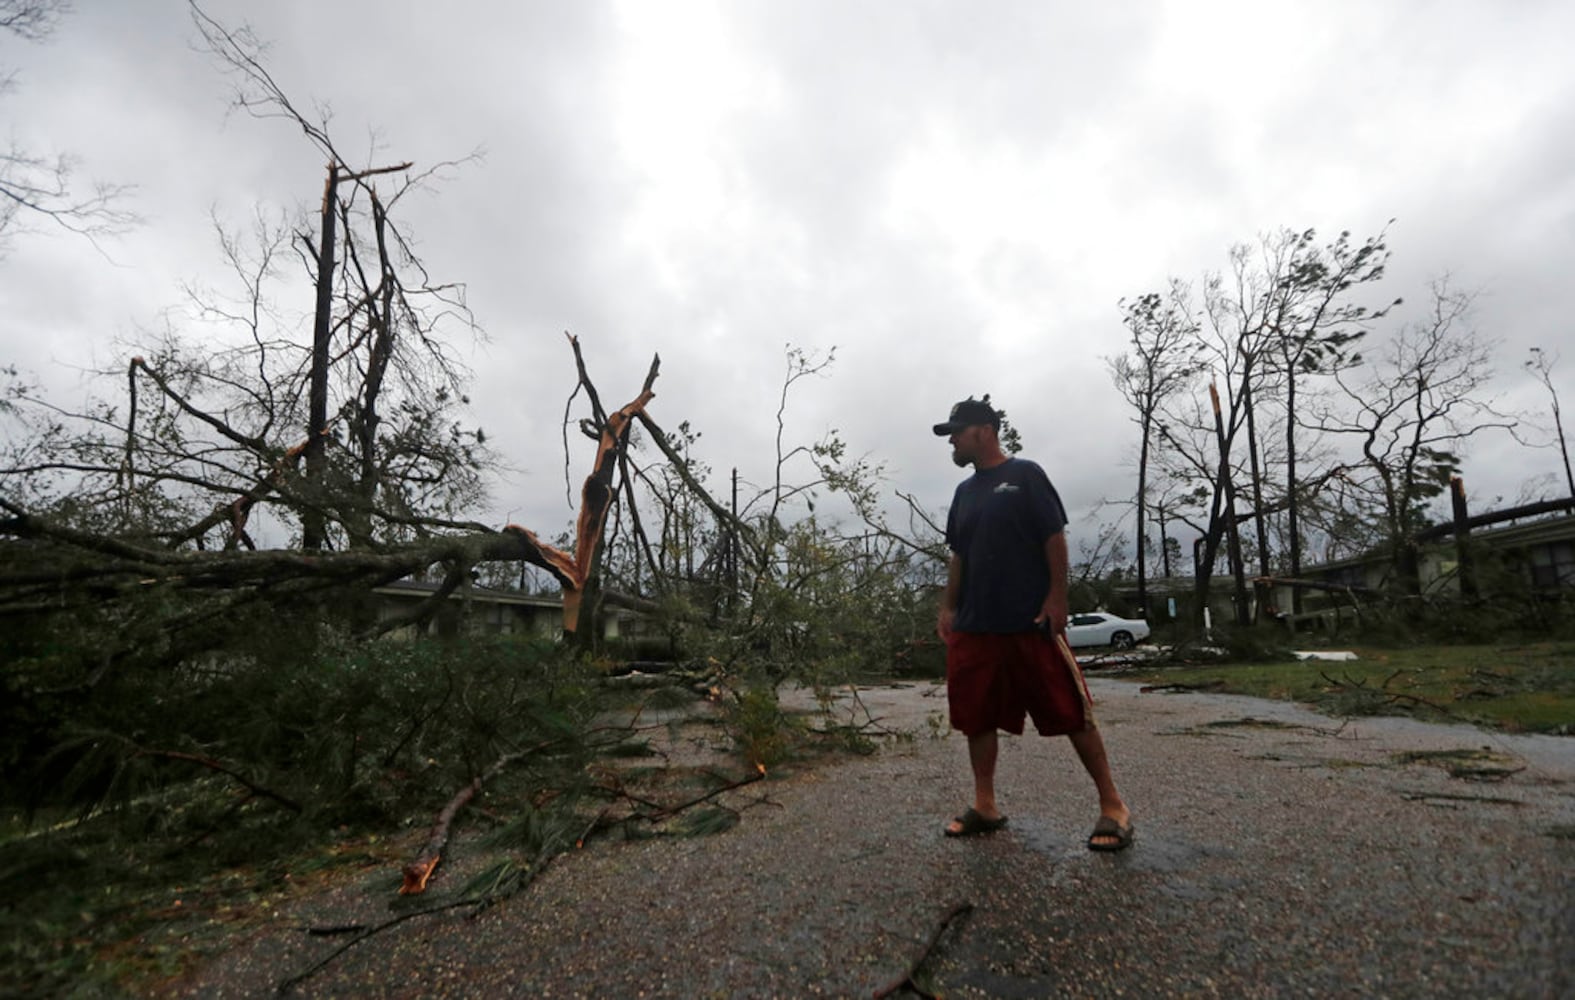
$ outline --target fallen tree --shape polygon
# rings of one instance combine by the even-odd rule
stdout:
[[[584,655],[600,635],[599,609],[618,604],[698,636],[682,669],[698,669],[736,747],[780,746],[774,687],[788,676],[811,684],[884,655],[930,627],[929,603],[916,583],[929,554],[884,528],[846,536],[813,518],[815,491],[843,492],[868,511],[874,472],[833,437],[796,447],[784,437],[788,388],[831,362],[790,348],[777,419],[777,451],[761,487],[733,471],[731,497],[712,492],[686,420],[670,434],[652,415],[660,357],[624,406],[605,409],[578,339],[567,336],[577,373],[565,409],[565,464],[570,466],[569,427],[595,442],[572,536],[548,542],[539,525],[489,525],[465,518],[480,506],[492,458],[483,433],[463,419],[465,372],[448,350],[451,332],[475,332],[460,285],[433,280],[397,223],[397,206],[438,170],[346,162],[322,124],[303,117],[258,63],[255,43],[193,11],[205,39],[237,77],[240,108],[296,123],[328,163],[321,208],[294,224],[260,224],[249,240],[217,227],[240,298],[204,291],[191,321],[204,327],[118,348],[107,395],[64,406],[0,368],[0,804],[37,815],[72,841],[64,854],[128,872],[177,852],[197,866],[272,857],[345,831],[383,835],[419,816],[436,816],[410,863],[410,889],[425,887],[466,815],[511,826],[560,808],[581,839],[600,830],[658,828],[686,809],[714,825],[737,811],[716,798],[764,776],[759,769],[685,796],[592,780],[588,762],[615,751],[588,738],[595,718],[631,696],[605,686],[609,657]],[[382,637],[431,619],[486,569],[540,567],[563,593],[563,637],[458,633],[434,643]],[[18,869],[46,873],[32,899],[72,898],[68,872],[39,836]],[[421,573],[439,582],[424,598],[396,614],[378,603],[377,587]],[[278,301],[310,302],[311,326],[284,319]],[[610,800],[592,822],[573,808],[588,795]],[[509,818],[478,808],[481,795],[514,811]],[[560,836],[531,853],[546,858],[564,845]]]

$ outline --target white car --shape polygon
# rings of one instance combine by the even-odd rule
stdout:
[[[1072,614],[1066,631],[1068,644],[1073,647],[1109,645],[1117,649],[1127,649],[1133,647],[1136,643],[1149,637],[1151,630],[1146,621],[1127,619],[1103,612]]]

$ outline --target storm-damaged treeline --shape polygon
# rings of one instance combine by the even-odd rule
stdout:
[[[1468,444],[1496,432],[1515,436],[1522,419],[1501,407],[1494,386],[1496,340],[1472,326],[1473,295],[1440,278],[1419,309],[1390,294],[1383,283],[1390,256],[1386,230],[1361,240],[1344,231],[1326,243],[1310,230],[1279,230],[1231,250],[1226,271],[1205,273],[1200,284],[1173,278],[1166,289],[1122,302],[1130,348],[1109,361],[1114,381],[1131,406],[1139,429],[1133,562],[1139,595],[1146,594],[1148,573],[1196,576],[1194,607],[1201,609],[1221,554],[1225,554],[1239,622],[1249,617],[1248,579],[1272,577],[1300,579],[1307,564],[1383,550],[1390,565],[1390,591],[1400,596],[1420,593],[1418,538],[1439,515],[1434,502],[1460,485]],[[1534,351],[1544,383],[1550,357]],[[1295,606],[1283,610],[1301,612],[1302,589],[1295,588]]]
[[[460,285],[417,254],[401,210],[463,162],[422,166],[387,157],[359,163],[267,73],[257,40],[192,8],[199,35],[235,83],[237,107],[296,129],[326,161],[314,207],[297,219],[261,210],[245,232],[214,223],[230,284],[191,290],[187,321],[117,350],[86,403],[50,398],[18,371],[4,372],[0,472],[0,808],[37,820],[12,871],[45,906],[72,893],[53,882],[89,858],[109,885],[147,868],[133,851],[234,861],[265,857],[331,830],[434,828],[406,883],[423,888],[462,810],[490,795],[487,817],[530,850],[479,899],[595,832],[658,824],[697,809],[714,828],[729,812],[718,796],[781,758],[796,727],[777,708],[775,690],[785,679],[815,685],[903,662],[932,628],[939,528],[912,502],[902,523],[888,523],[878,467],[848,452],[837,436],[797,443],[786,432],[793,387],[828,372],[834,356],[789,349],[776,406],[776,449],[754,467],[715,472],[702,457],[701,432],[661,397],[661,362],[654,355],[641,385],[597,386],[594,344],[563,340],[563,395],[527,404],[563,418],[564,465],[578,492],[578,523],[550,544],[548,528],[473,522],[496,462],[484,430],[469,423],[461,340],[481,334]],[[612,605],[638,608],[660,633],[684,683],[667,691],[671,703],[700,703],[734,750],[732,773],[707,770],[638,790],[598,759],[651,753],[663,727],[642,724],[640,702],[605,681],[626,649],[602,646],[600,619]],[[479,576],[519,580],[522,563],[543,569],[563,596],[563,637],[400,639]],[[375,587],[414,575],[436,582],[431,598],[397,615],[378,603]]]
[[[235,81],[238,107],[297,128],[326,161],[319,203],[299,220],[260,211],[249,232],[215,225],[231,285],[192,291],[190,322],[123,349],[87,403],[50,399],[18,372],[6,372],[0,462],[1,804],[69,823],[72,838],[118,814],[155,841],[208,853],[247,829],[267,831],[251,848],[265,856],[296,832],[344,823],[376,829],[442,816],[428,847],[440,853],[458,808],[480,792],[508,791],[501,822],[516,824],[544,851],[629,820],[653,821],[710,796],[704,786],[669,805],[587,769],[595,756],[642,742],[638,715],[615,725],[596,683],[620,651],[598,649],[598,618],[612,602],[639,607],[714,700],[747,777],[781,753],[774,687],[788,677],[811,684],[903,657],[929,629],[934,524],[887,526],[875,498],[878,472],[832,437],[801,445],[785,435],[791,388],[828,370],[832,357],[789,350],[778,403],[776,452],[762,466],[713,477],[678,406],[659,422],[660,364],[654,356],[640,386],[597,387],[592,349],[564,340],[562,397],[531,404],[564,417],[564,460],[580,487],[574,532],[550,545],[544,529],[471,522],[495,460],[482,430],[466,422],[466,375],[455,344],[478,333],[461,286],[418,257],[400,211],[454,165],[351,160],[320,121],[299,110],[258,59],[258,42],[193,10],[202,38]],[[378,638],[432,615],[479,572],[527,562],[547,571],[563,595],[565,641],[462,638],[445,644]],[[395,617],[377,603],[374,587],[416,574],[438,582],[430,600]],[[836,493],[859,527],[846,534],[816,518],[815,502]]]

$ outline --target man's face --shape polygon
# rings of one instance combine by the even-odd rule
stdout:
[[[948,439],[952,447],[952,459],[957,467],[966,467],[974,462],[978,456],[982,440],[981,436],[985,425],[972,425],[962,428],[950,435]]]

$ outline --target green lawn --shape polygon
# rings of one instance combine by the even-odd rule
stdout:
[[[1406,715],[1435,720],[1471,722],[1513,732],[1575,734],[1575,641],[1462,646],[1421,646],[1401,649],[1350,647],[1360,659],[1352,662],[1310,661],[1163,667],[1122,671],[1121,677],[1158,685],[1174,685],[1300,702],[1337,715]]]

